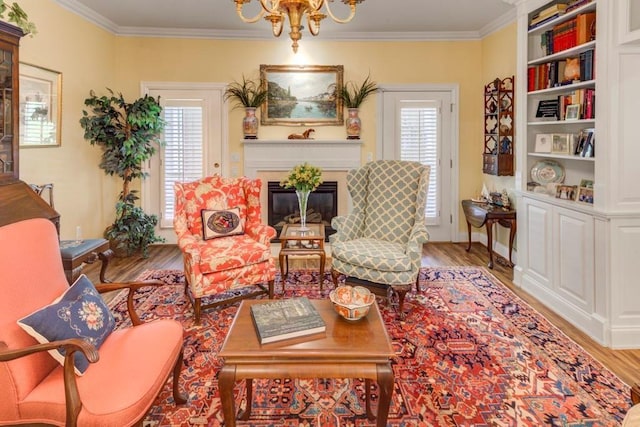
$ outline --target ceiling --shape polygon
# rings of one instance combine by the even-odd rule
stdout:
[[[348,24],[338,24],[327,18],[322,23],[319,38],[355,40],[411,40],[479,38],[515,20],[515,0],[366,0],[358,5],[355,18]],[[53,0],[63,7],[118,35],[255,39],[272,38],[270,24],[262,19],[256,24],[244,24],[236,14],[234,0]],[[338,0],[332,0],[331,7],[334,14],[344,19],[348,14],[348,7]],[[258,0],[254,0],[245,6],[245,16],[253,16],[259,11]],[[309,33],[304,30],[304,38]]]

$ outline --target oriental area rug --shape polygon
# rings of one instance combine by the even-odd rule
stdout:
[[[385,324],[396,353],[392,360],[395,382],[387,426],[396,427],[425,426],[523,427],[530,426],[618,426],[631,405],[628,386],[501,283],[484,268],[466,267],[422,269],[420,279],[422,292],[409,292],[405,304],[406,319],[398,322],[395,309],[384,300],[378,300]],[[182,406],[174,406],[170,378],[144,422],[144,426],[224,426],[216,376],[224,363],[217,355],[236,312],[238,304],[204,312],[200,326],[194,325],[192,308],[184,294],[184,278],[181,271],[157,270],[144,272],[140,279],[157,279],[168,283],[163,287],[142,289],[136,298],[137,312],[144,318],[170,317],[181,321],[185,330],[185,351],[181,385],[189,396],[189,402]],[[241,409],[252,404],[251,420],[237,422],[237,426],[340,427],[373,427],[376,423],[366,418],[364,379],[271,380],[255,379],[252,402],[245,402],[244,381],[235,386],[236,407]],[[276,282],[277,299],[295,297],[326,298],[333,287],[329,274],[325,274],[324,291],[319,291],[317,271],[298,270],[288,276],[283,294],[280,276]],[[119,295],[110,302],[114,315],[123,326],[127,324],[124,295]],[[373,404],[376,409],[376,388],[373,384]]]

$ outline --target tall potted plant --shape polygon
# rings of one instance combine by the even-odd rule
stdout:
[[[242,106],[245,110],[245,116],[243,120],[243,133],[245,139],[257,139],[258,126],[258,120],[255,114],[257,108],[261,106],[266,101],[268,92],[266,88],[262,88],[259,83],[249,79],[246,79],[243,74],[242,82],[235,81],[229,84],[224,95],[225,100],[231,100],[235,102],[237,106]]]
[[[118,256],[129,256],[138,251],[142,252],[143,257],[148,257],[148,245],[165,240],[154,233],[158,220],[156,216],[147,214],[134,203],[139,199],[136,191],[130,189],[131,182],[136,179],[144,179],[146,175],[142,168],[143,162],[151,158],[162,143],[160,136],[164,127],[164,122],[161,116],[162,107],[156,99],[147,95],[130,103],[126,102],[122,94],[116,94],[108,88],[109,96],[98,96],[92,90],[89,98],[85,99],[85,106],[89,107],[90,113],[84,110],[80,123],[84,130],[84,138],[94,145],[101,147],[103,151],[100,166],[108,175],[115,175],[123,179],[123,186],[116,205],[116,220],[105,231],[105,237],[110,240],[112,248]]]
[[[377,84],[371,80],[369,74],[359,87],[354,82],[348,82],[340,89],[338,93],[348,111],[348,116],[346,123],[347,139],[360,139],[361,125],[361,120],[358,115],[361,104],[372,94],[378,90]]]

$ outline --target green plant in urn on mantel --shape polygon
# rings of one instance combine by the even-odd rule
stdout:
[[[359,87],[354,82],[347,82],[339,91],[339,95],[348,111],[348,115],[346,122],[347,139],[360,139],[361,127],[361,120],[358,115],[360,106],[371,94],[375,93],[378,89],[377,83],[371,80],[369,74]]]
[[[248,79],[243,75],[242,82],[235,81],[229,84],[224,95],[224,100],[232,100],[236,102],[236,107],[240,106],[245,109],[245,116],[243,119],[243,133],[245,139],[257,139],[258,126],[258,120],[255,114],[257,108],[261,106],[267,99],[268,91],[255,81]]]
[[[155,228],[158,223],[158,216],[146,214],[141,207],[136,206],[137,191],[129,189],[131,182],[136,179],[143,179],[148,175],[142,168],[144,162],[151,158],[163,143],[161,136],[165,123],[161,116],[162,108],[156,99],[148,95],[137,99],[131,103],[126,102],[122,94],[115,95],[112,90],[108,89],[110,96],[98,97],[93,90],[83,104],[90,108],[90,113],[84,110],[80,123],[84,131],[84,138],[94,145],[101,147],[103,152],[99,166],[109,175],[115,175],[123,179],[123,187],[116,205],[116,219],[105,231],[105,237],[111,242],[111,247],[118,256],[130,256],[140,250],[144,258],[148,257],[148,246],[153,243],[161,242],[165,240],[155,234]]]
[[[280,186],[287,188],[294,188],[298,199],[298,205],[300,213],[300,230],[305,231],[310,229],[306,226],[307,206],[308,198],[311,192],[315,190],[322,182],[322,172],[320,168],[310,165],[306,162],[296,166],[291,170],[286,178],[280,182]]]

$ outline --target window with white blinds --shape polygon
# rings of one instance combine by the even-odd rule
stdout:
[[[429,186],[426,204],[426,214],[427,224],[439,224],[440,198],[438,192],[439,161],[438,142],[438,120],[439,108],[435,103],[407,101],[400,104],[400,160],[415,161],[431,166]]]
[[[203,106],[195,105],[197,101],[185,100],[181,103],[187,105],[178,105],[180,100],[172,100],[171,105],[164,106],[164,118],[166,122],[164,133],[165,146],[162,151],[163,171],[162,199],[161,204],[163,211],[161,217],[161,226],[169,227],[173,223],[175,198],[173,186],[175,182],[181,182],[197,180],[203,176],[203,164],[204,160],[203,145]]]

